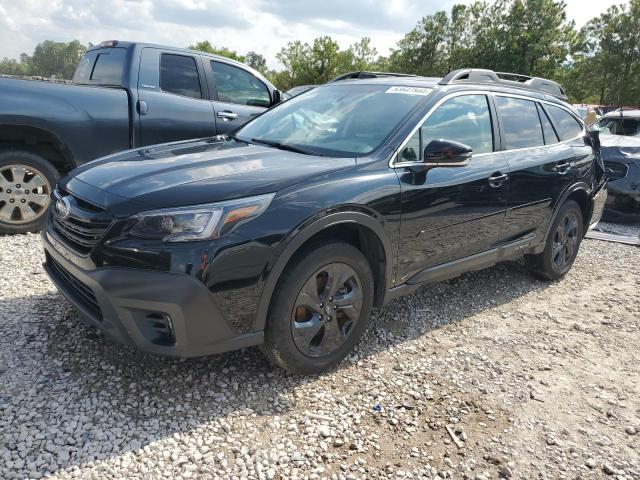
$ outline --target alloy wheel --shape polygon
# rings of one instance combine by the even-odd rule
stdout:
[[[577,216],[575,212],[568,212],[558,225],[553,239],[552,256],[554,267],[559,271],[563,270],[566,266],[570,264],[573,260],[577,251],[578,239],[578,228],[579,224]]]
[[[331,263],[321,268],[308,278],[302,287],[296,299],[291,316],[291,328],[293,339],[297,348],[304,354],[311,357],[319,357],[330,355],[343,345],[353,330],[359,318],[363,305],[363,295],[361,282],[355,270],[345,263]]]
[[[18,164],[0,167],[0,221],[5,223],[18,225],[32,222],[45,213],[50,203],[51,185],[43,173],[32,167]]]

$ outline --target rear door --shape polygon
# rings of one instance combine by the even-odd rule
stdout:
[[[446,100],[435,109],[400,150],[395,166],[402,188],[402,208],[401,235],[398,258],[398,271],[399,283],[403,283],[412,275],[427,268],[488,251],[497,247],[500,229],[504,217],[508,188],[508,167],[502,153],[496,151],[497,144],[494,137],[496,123],[486,93],[457,95]],[[472,147],[473,153],[470,163],[465,166],[432,168],[426,171],[402,166],[420,160],[425,146],[431,141],[437,139],[456,141]]]
[[[139,98],[137,109],[140,125],[142,146],[173,141],[207,137],[216,134],[215,120],[203,67],[198,55],[150,48],[144,48],[142,53],[138,88]]]
[[[508,163],[511,177],[508,199],[508,208],[501,232],[501,244],[525,237],[530,237],[539,241],[543,240],[555,206],[565,189],[572,181],[575,154],[571,146],[561,140],[540,103],[533,99],[496,93],[494,99],[501,127],[502,147]]]
[[[240,126],[261,113],[273,103],[268,86],[249,71],[232,64],[203,57],[206,67],[212,94],[211,96],[217,130],[219,134],[226,133]]]

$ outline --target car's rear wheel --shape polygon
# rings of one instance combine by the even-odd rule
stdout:
[[[46,220],[46,213],[50,203],[51,193],[59,176],[57,170],[43,158],[33,153],[21,151],[8,151],[0,153],[0,234],[22,233],[37,231],[42,228]]]
[[[358,249],[346,243],[333,243],[307,250],[288,266],[278,284],[271,301],[267,323],[263,351],[273,363],[293,373],[300,374],[313,374],[329,369],[341,362],[357,343],[366,329],[373,302],[373,276],[367,260]]]
[[[556,280],[563,277],[571,268],[576,258],[583,236],[583,221],[582,212],[578,204],[574,200],[569,200],[561,207],[552,224],[546,242],[545,250],[537,255],[529,255],[524,258],[528,268],[538,277],[548,280]]]

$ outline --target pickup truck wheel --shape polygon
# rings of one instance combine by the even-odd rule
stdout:
[[[46,213],[50,204],[52,190],[59,177],[57,170],[43,158],[30,152],[12,150],[0,152],[0,234],[12,234],[38,231],[42,228],[46,220]]]
[[[373,302],[373,277],[368,261],[358,249],[346,243],[332,243],[305,251],[297,261],[288,267],[280,280],[272,298],[267,321],[263,351],[273,363],[293,373],[305,375],[318,373],[336,366],[355,346],[366,329]]]
[[[582,212],[579,205],[574,200],[569,200],[561,207],[552,224],[546,242],[545,250],[541,254],[525,256],[526,265],[532,273],[542,279],[549,280],[556,280],[562,278],[571,268],[576,258],[583,235],[583,227]]]

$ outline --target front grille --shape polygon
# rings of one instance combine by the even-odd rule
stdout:
[[[604,164],[606,169],[611,169],[613,172],[608,180],[612,181],[621,179],[626,177],[628,172],[628,166],[625,164],[615,162],[605,161]]]
[[[82,255],[87,255],[102,238],[110,225],[112,220],[106,210],[65,192],[56,191],[54,195],[54,204],[51,210],[51,219],[50,224],[53,231],[60,240],[73,250]],[[56,206],[57,200],[63,197],[67,198],[72,205],[70,213],[65,218],[61,215]]]
[[[64,267],[54,260],[51,256],[47,255],[47,259],[55,278],[71,292],[75,298],[85,309],[91,313],[93,318],[99,321],[103,319],[101,310],[94,293],[91,288],[82,282],[65,269]]]

